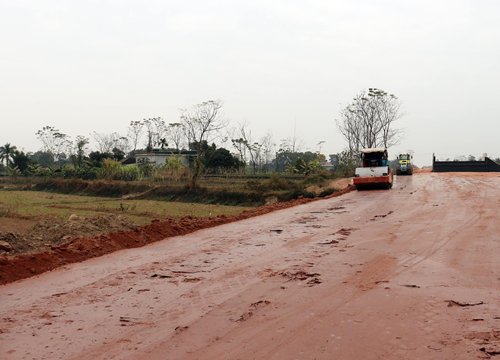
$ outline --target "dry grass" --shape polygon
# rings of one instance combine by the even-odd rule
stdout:
[[[156,200],[125,200],[117,198],[113,198],[73,195],[60,194],[38,191],[10,191],[0,190],[0,217],[39,218],[50,216],[66,219],[72,214],[86,217],[96,215],[112,213],[122,215],[137,224],[147,224],[154,218],[192,216],[197,217],[205,217],[221,215],[237,215],[249,207],[176,202]]]

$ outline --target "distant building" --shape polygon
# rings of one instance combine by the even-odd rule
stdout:
[[[197,151],[180,150],[182,151],[172,150],[153,150],[153,152],[135,153],[136,164],[145,164],[164,165],[169,157],[178,157],[184,166],[189,167],[193,160],[197,155]]]
[[[336,154],[330,154],[329,156],[330,162],[329,160],[330,164],[334,167],[334,171],[336,169],[339,163],[339,156]]]
[[[337,169],[338,165],[338,157],[336,154],[333,154],[329,155],[330,160],[325,162],[321,163],[322,168],[329,171],[334,171]]]

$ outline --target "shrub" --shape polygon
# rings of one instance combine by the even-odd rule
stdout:
[[[272,190],[278,191],[279,190],[298,190],[299,186],[299,185],[295,183],[290,180],[282,178],[279,174],[275,173],[273,174],[272,174],[270,178],[264,182],[264,186],[265,185],[267,189]]]
[[[120,162],[117,161],[112,159],[107,158],[103,159],[102,173],[102,177],[110,179],[120,179],[121,171],[121,166]]]
[[[152,176],[154,171],[155,167],[154,165],[147,163],[143,163],[145,164],[139,164],[138,167],[141,173],[141,177],[145,177],[146,178]]]
[[[121,167],[120,179],[122,180],[129,181],[133,181],[138,180],[142,178],[142,175],[140,169],[135,165],[127,165],[129,166],[125,166]]]
[[[53,172],[52,171],[50,168],[44,167],[37,167],[33,169],[33,174],[34,176],[43,177],[47,177],[51,176]]]
[[[309,175],[304,178],[304,184],[307,185],[321,185],[328,181],[330,177],[328,174],[324,173],[316,173],[318,174],[313,174]]]
[[[263,182],[256,180],[248,180],[246,183],[246,187],[250,190],[261,192],[264,192],[268,190]]]

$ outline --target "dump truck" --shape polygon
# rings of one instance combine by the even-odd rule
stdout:
[[[382,188],[389,189],[393,186],[393,174],[388,163],[388,154],[387,149],[381,148],[368,148],[361,150],[361,155],[362,167],[356,168],[353,183],[357,190]]]
[[[396,175],[412,175],[413,173],[412,155],[410,154],[400,154],[398,157],[396,167]]]

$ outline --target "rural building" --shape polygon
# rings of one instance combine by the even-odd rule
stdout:
[[[335,171],[336,167],[335,165],[328,161],[326,161],[321,163],[321,167],[325,170],[330,171]]]
[[[153,152],[137,153],[135,155],[137,165],[138,164],[144,164],[146,163],[158,165],[164,165],[169,157],[178,157],[181,161],[183,165],[189,167],[192,162],[192,159],[196,158],[197,153],[196,151],[180,150],[182,151],[172,150],[153,150]]]
[[[321,164],[322,168],[329,171],[334,171],[337,169],[339,161],[338,155],[334,154],[330,154],[329,157],[329,161],[326,161]]]

